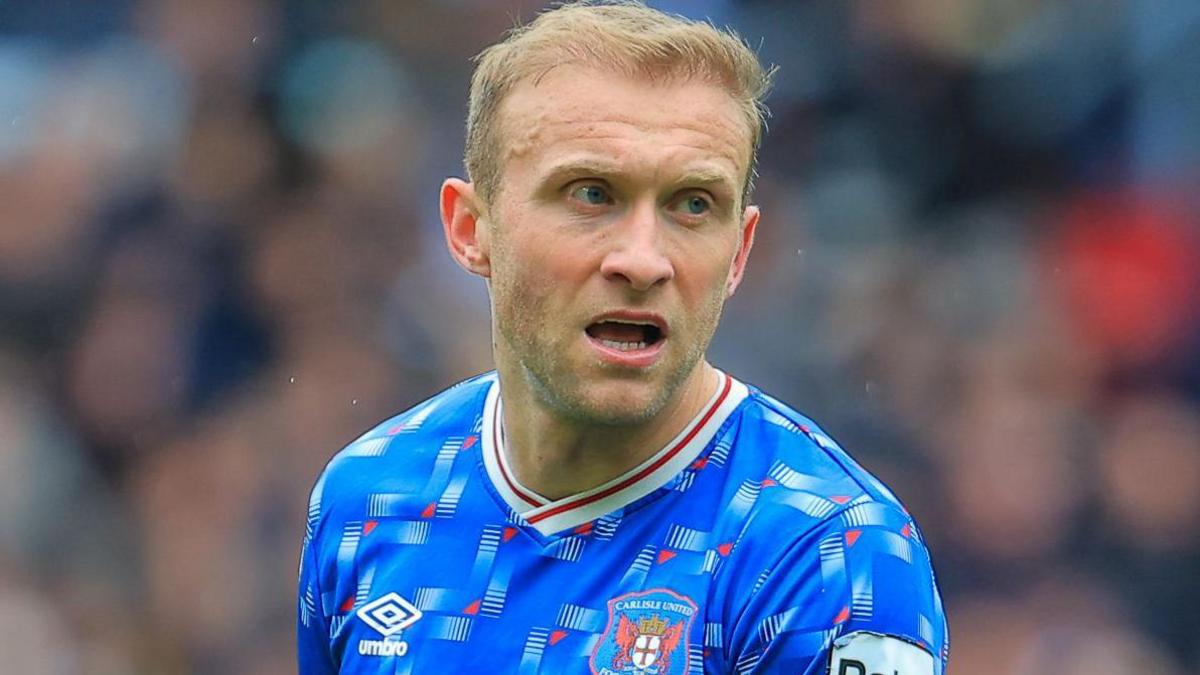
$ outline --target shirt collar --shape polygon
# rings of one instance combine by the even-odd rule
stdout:
[[[605,483],[580,493],[555,500],[551,500],[524,486],[517,479],[508,462],[501,423],[503,406],[498,380],[492,384],[485,402],[481,449],[487,474],[496,490],[509,507],[543,535],[548,535],[589,522],[630,504],[664,486],[697,458],[716,434],[724,422],[748,394],[747,386],[718,370],[720,381],[717,389],[700,411],[677,436],[639,465]]]

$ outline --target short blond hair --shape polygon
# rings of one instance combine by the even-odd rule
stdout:
[[[763,136],[767,111],[763,103],[774,71],[763,67],[754,51],[732,31],[719,29],[708,23],[661,12],[634,0],[581,0],[562,4],[537,16],[531,23],[513,28],[503,40],[478,54],[470,88],[465,157],[467,173],[485,203],[497,194],[500,185],[503,153],[499,111],[506,96],[520,81],[539,78],[558,65],[573,64],[600,66],[635,78],[703,78],[724,88],[743,111],[750,131],[750,160],[744,187],[744,198],[748,199],[753,185],[758,147]]]

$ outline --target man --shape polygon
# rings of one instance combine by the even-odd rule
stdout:
[[[724,303],[741,281],[760,215],[748,200],[767,76],[751,51],[731,34],[630,3],[572,3],[543,14],[482,54],[472,83],[466,163],[472,181],[446,180],[440,206],[449,250],[461,267],[487,280],[492,305],[495,372],[464,382],[367,432],[333,459],[313,490],[301,567],[299,637],[300,673],[759,673],[941,675],[947,654],[946,626],[925,547],[913,522],[894,497],[804,416],[707,364],[704,356]]]

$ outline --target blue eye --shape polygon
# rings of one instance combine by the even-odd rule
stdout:
[[[603,205],[611,202],[611,198],[606,190],[602,186],[594,184],[587,184],[574,189],[572,195],[585,203],[591,205]]]
[[[682,204],[685,211],[691,215],[702,215],[708,212],[711,208],[709,202],[701,196],[694,195],[684,199]]]

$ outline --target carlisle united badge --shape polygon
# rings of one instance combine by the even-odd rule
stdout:
[[[591,672],[597,675],[681,675],[687,671],[688,637],[697,606],[691,599],[662,588],[622,595],[608,602],[608,623],[590,659]]]

